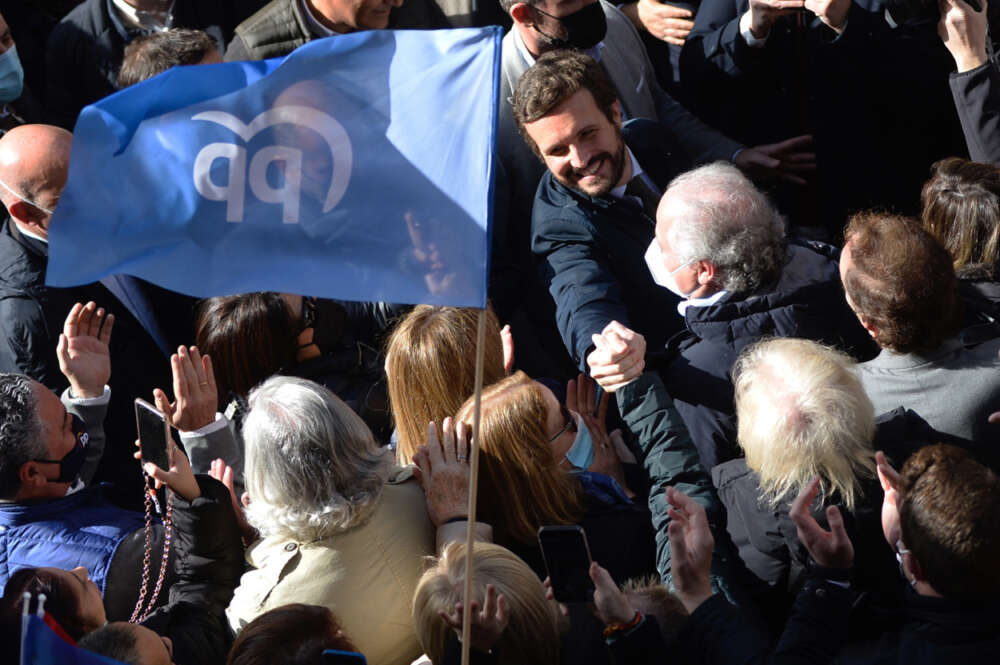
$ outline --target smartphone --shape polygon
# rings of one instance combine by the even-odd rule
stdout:
[[[143,462],[152,462],[165,471],[170,469],[170,458],[168,426],[164,414],[147,402],[139,398],[135,398],[135,405],[136,421],[141,453]]]
[[[563,526],[542,526],[538,532],[538,538],[546,567],[551,583],[555,599],[562,603],[587,603],[593,600],[594,588],[589,572],[591,561],[590,552],[584,529],[577,525]]]
[[[322,665],[368,665],[365,656],[360,653],[328,649],[322,652]]]

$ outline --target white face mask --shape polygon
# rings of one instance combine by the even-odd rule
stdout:
[[[663,255],[655,238],[648,247],[644,258],[655,283],[660,286],[666,288],[683,299],[687,299],[697,288],[697,287],[685,294],[676,283],[676,273],[692,264],[694,260],[689,261],[679,266],[672,271],[668,271],[665,267]]]

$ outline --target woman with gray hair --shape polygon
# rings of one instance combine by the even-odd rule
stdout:
[[[292,601],[327,606],[342,618],[343,628],[372,665],[411,663],[422,652],[410,624],[410,602],[421,574],[423,557],[434,554],[434,531],[425,509],[424,496],[409,470],[394,467],[390,450],[379,447],[364,422],[343,402],[324,387],[302,378],[273,376],[249,394],[249,410],[243,427],[246,455],[247,518],[261,536],[247,551],[247,560],[254,569],[244,575],[226,613],[235,632],[264,612]]]

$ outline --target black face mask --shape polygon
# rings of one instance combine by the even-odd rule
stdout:
[[[74,447],[60,460],[38,459],[32,460],[38,462],[60,464],[60,475],[55,479],[47,479],[50,483],[71,483],[75,481],[85,461],[88,438],[84,421],[76,415],[71,414],[72,420],[72,429],[76,438]]]
[[[543,32],[536,24],[535,29],[551,41],[556,48],[563,48],[585,50],[592,48],[602,41],[606,35],[607,25],[605,14],[599,2],[594,2],[573,13],[562,17],[556,17],[536,7],[532,8],[544,15],[559,21],[566,31],[566,38],[558,38]]]

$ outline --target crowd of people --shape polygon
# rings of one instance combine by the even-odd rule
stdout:
[[[458,664],[463,620],[470,619],[470,661],[485,664],[988,663],[1000,647],[1000,84],[990,31],[1000,27],[987,0],[633,0],[498,0],[10,0],[0,10],[0,438],[0,660],[17,663],[21,613],[44,611],[63,641],[130,665]],[[71,288],[45,287],[49,224],[67,181],[75,120],[84,106],[175,67],[282,57],[308,42],[362,30],[449,28],[503,26],[488,308],[326,300],[294,293],[247,293],[197,300],[126,274]],[[134,398],[151,400],[168,425],[166,463],[145,458],[136,425]],[[470,478],[471,437],[478,412],[478,477]],[[484,388],[476,401],[477,358]]]

